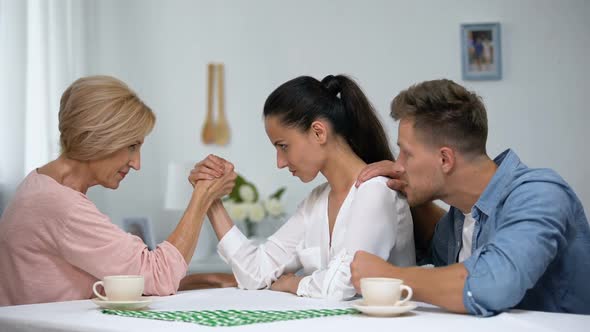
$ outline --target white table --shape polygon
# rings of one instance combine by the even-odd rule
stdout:
[[[590,316],[566,314],[559,314],[528,311],[513,311],[489,318],[482,318],[448,313],[438,308],[422,304],[415,310],[399,317],[375,318],[362,315],[349,315],[248,325],[235,327],[209,327],[196,324],[121,317],[102,314],[90,300],[4,307],[0,307],[0,332],[40,331],[139,331],[143,332],[156,331],[226,331],[294,331],[299,332],[322,331],[353,331],[358,332],[381,331],[454,331],[482,332],[515,331],[588,331],[590,326]],[[270,310],[336,308],[349,308],[350,302],[335,302],[297,297],[290,294],[270,291],[247,291],[228,288],[182,292],[174,296],[156,298],[149,308],[153,310],[172,310],[237,309]]]

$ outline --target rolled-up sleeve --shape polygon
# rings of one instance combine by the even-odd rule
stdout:
[[[567,210],[569,197],[560,185],[543,182],[531,182],[519,186],[507,197],[502,210],[503,217],[493,241],[479,248],[463,263],[469,274],[465,283],[463,294],[464,307],[473,315],[490,316],[514,307],[522,300],[527,290],[535,285],[555,257],[559,248],[565,241],[565,228],[567,217],[571,212]]]
[[[350,298],[356,295],[356,291],[351,282],[351,273],[350,268],[353,258],[344,248],[339,253],[334,256],[330,261],[327,268],[314,271],[311,275],[304,277],[300,282],[297,291],[297,296],[302,296],[316,298],[322,298],[336,300],[341,300]]]
[[[171,295],[177,292],[180,282],[186,275],[188,266],[184,258],[175,246],[166,240],[158,245],[156,249],[151,251],[146,247],[141,247],[141,265],[139,274],[144,276],[145,279],[144,294],[149,295]]]

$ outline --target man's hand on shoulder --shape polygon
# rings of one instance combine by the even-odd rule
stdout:
[[[368,180],[377,176],[383,176],[391,178],[387,183],[388,187],[394,190],[403,192],[403,190],[407,184],[405,181],[401,180],[401,176],[404,172],[400,170],[396,166],[395,162],[388,160],[384,160],[377,162],[373,163],[366,166],[360,173],[355,184],[357,187],[364,182]]]

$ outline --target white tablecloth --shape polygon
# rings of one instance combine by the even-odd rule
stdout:
[[[559,314],[528,311],[513,311],[488,318],[482,318],[448,313],[438,308],[421,303],[416,310],[401,316],[385,318],[376,318],[363,315],[350,315],[249,325],[234,327],[210,327],[189,323],[160,321],[147,319],[129,318],[102,314],[96,305],[89,300],[5,307],[0,307],[0,332],[43,331],[51,332],[56,331],[198,331],[206,330],[306,332],[315,331],[354,331],[358,332],[381,331],[402,331],[406,332],[425,331],[481,332],[516,331],[590,331],[590,316],[566,314]],[[291,294],[271,291],[247,291],[229,288],[181,292],[174,296],[155,298],[149,309],[154,310],[195,310],[236,309],[269,310],[283,310],[325,308],[345,308],[350,306],[350,302],[335,302],[297,297]]]

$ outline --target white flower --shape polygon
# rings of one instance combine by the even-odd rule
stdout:
[[[283,207],[279,200],[275,198],[271,198],[265,202],[265,207],[269,214],[269,215],[274,216],[280,216],[284,211]]]
[[[265,215],[265,211],[263,206],[259,203],[256,203],[252,204],[247,204],[249,205],[248,210],[248,218],[253,222],[260,222],[264,219]]]
[[[255,193],[254,189],[250,185],[246,184],[240,186],[239,191],[239,195],[242,200],[247,203],[251,203],[254,202],[256,194]]]
[[[246,218],[248,213],[248,210],[245,204],[237,203],[230,203],[228,204],[226,203],[224,204],[229,215],[233,220],[242,220]]]

